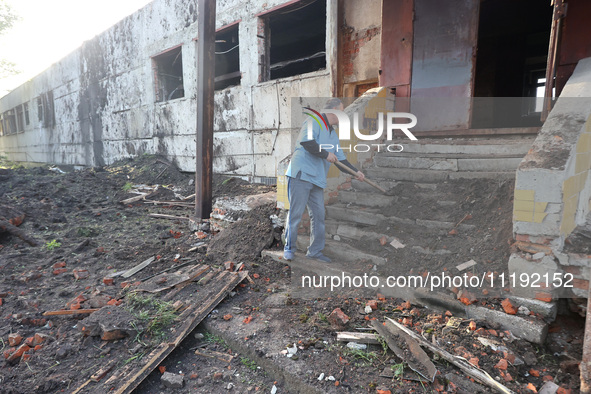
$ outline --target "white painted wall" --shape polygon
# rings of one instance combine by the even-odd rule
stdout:
[[[0,99],[0,113],[29,101],[31,123],[20,134],[0,136],[0,152],[12,160],[86,166],[110,164],[118,160],[147,153],[165,155],[185,171],[195,171],[196,90],[196,70],[197,0],[155,0],[148,5],[91,40],[41,74]],[[241,85],[215,92],[214,172],[249,177],[275,177],[278,162],[291,153],[291,97],[332,97],[336,54],[335,25],[337,0],[327,0],[327,69],[294,77],[258,83],[257,14],[288,2],[284,0],[217,0],[217,28],[239,20]],[[185,97],[156,104],[151,57],[180,44],[182,48]],[[56,123],[54,129],[44,128],[37,120],[35,97],[53,89]]]

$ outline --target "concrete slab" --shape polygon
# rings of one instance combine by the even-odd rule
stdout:
[[[555,300],[549,303],[535,299],[519,297],[517,296],[511,296],[510,299],[513,304],[517,307],[524,306],[530,310],[543,316],[551,320],[555,320],[557,313],[557,303]]]
[[[458,171],[516,171],[522,159],[521,157],[517,158],[491,158],[463,159],[458,159],[457,162]]]
[[[370,192],[362,192],[340,191],[339,194],[339,202],[346,204],[351,203],[368,207],[372,207],[377,208],[390,206],[398,201],[398,196],[389,196],[381,194]]]
[[[519,155],[524,156],[531,147],[533,139],[513,140],[501,140],[497,139],[487,140],[478,139],[473,141],[467,140],[456,140],[454,141],[444,140],[437,143],[433,141],[426,142],[408,143],[403,144],[404,148],[403,152],[408,153],[419,153],[472,154],[478,154]]]

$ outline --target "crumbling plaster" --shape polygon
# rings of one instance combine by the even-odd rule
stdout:
[[[0,99],[0,114],[23,103],[29,102],[31,123],[20,133],[0,137],[0,151],[12,160],[86,166],[110,164],[117,160],[147,153],[165,155],[185,171],[195,171],[196,77],[197,1],[156,0],[101,34],[86,42],[78,49],[39,75]],[[292,77],[259,83],[257,40],[257,14],[288,3],[284,0],[260,1],[217,0],[216,28],[239,21],[241,84],[215,92],[214,149],[214,172],[249,177],[276,177],[277,163],[292,151],[291,107],[291,97],[327,97],[332,95],[336,54],[336,0],[327,0],[327,69]],[[156,103],[151,57],[180,45],[182,50],[185,97]],[[37,120],[35,97],[53,90],[56,122],[54,128],[45,128]]]

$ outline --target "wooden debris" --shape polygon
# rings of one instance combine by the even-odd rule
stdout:
[[[186,337],[226,296],[230,291],[249,274],[245,271],[238,273],[231,273],[223,270],[213,281],[211,285],[199,292],[200,296],[193,306],[189,307],[190,312],[188,316],[184,319],[182,325],[175,331],[176,335],[176,339],[172,342],[159,344],[149,355],[144,358],[145,362],[143,366],[138,370],[134,368],[127,373],[123,374],[117,376],[117,380],[112,381],[116,384],[112,391],[117,394],[123,394],[130,393],[183,341]],[[101,392],[110,392],[111,388],[105,384]],[[112,376],[107,382],[111,382]]]
[[[98,382],[104,378],[111,370],[116,364],[116,360],[111,360],[107,365],[101,368],[91,376],[90,380],[94,382]]]
[[[87,381],[80,386],[74,391],[73,390],[72,394],[76,394],[82,391],[86,386],[92,382],[91,378],[90,380],[89,378]]]
[[[99,310],[100,309],[79,309],[77,310],[63,310],[51,311],[47,311],[42,315],[45,316],[68,315],[85,314],[90,314]]]
[[[223,353],[206,349],[197,349],[194,354],[201,356],[211,358],[215,358],[221,361],[229,363],[233,360],[234,356],[230,355],[231,354]]]
[[[16,208],[8,205],[0,205],[0,233],[7,232],[21,239],[31,246],[39,246],[38,241],[28,235],[22,230],[17,227],[23,222],[25,217],[24,213]]]
[[[337,332],[337,341],[342,342],[354,342],[368,344],[379,344],[378,335],[369,333],[344,332]]]
[[[162,214],[152,213],[148,215],[156,218],[168,219],[173,220],[189,220],[189,217],[181,217],[170,215]]]
[[[386,318],[390,323],[402,331],[406,333],[420,344],[457,367],[469,376],[477,381],[498,391],[504,393],[512,394],[512,391],[492,378],[487,372],[475,367],[465,359],[451,354],[438,346],[427,341],[413,331],[393,320],[389,318]]]
[[[193,195],[190,195],[186,197],[181,198],[181,200],[186,201],[184,200],[188,200],[195,197],[195,194],[191,194]]]
[[[436,367],[431,361],[428,355],[421,348],[417,342],[405,332],[398,329],[394,326],[389,325],[387,322],[385,326],[376,321],[373,321],[373,326],[376,330],[386,341],[389,347],[398,357],[407,362],[410,368],[431,382],[433,382],[437,371]]]
[[[473,266],[477,264],[473,259],[470,260],[464,263],[457,265],[456,268],[457,270],[462,271]]]
[[[155,187],[148,192],[141,192],[138,190],[131,191],[134,193],[138,193],[139,195],[120,201],[120,203],[125,205],[128,204],[144,199],[149,196],[155,193],[158,189],[158,185],[155,186]]]
[[[155,261],[155,257],[151,257],[134,267],[128,270],[120,275],[124,278],[128,278],[146,267],[154,261]]]
[[[163,205],[172,206],[176,206],[194,208],[194,204],[192,203],[183,202],[175,201],[163,201],[148,200],[144,201],[144,204]]]

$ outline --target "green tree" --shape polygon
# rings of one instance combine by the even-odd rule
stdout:
[[[11,28],[14,24],[19,18],[13,11],[9,4],[4,0],[0,0],[0,35],[1,35]],[[17,70],[17,69],[15,64],[4,59],[0,59],[0,79],[12,75],[19,73],[21,71]]]

